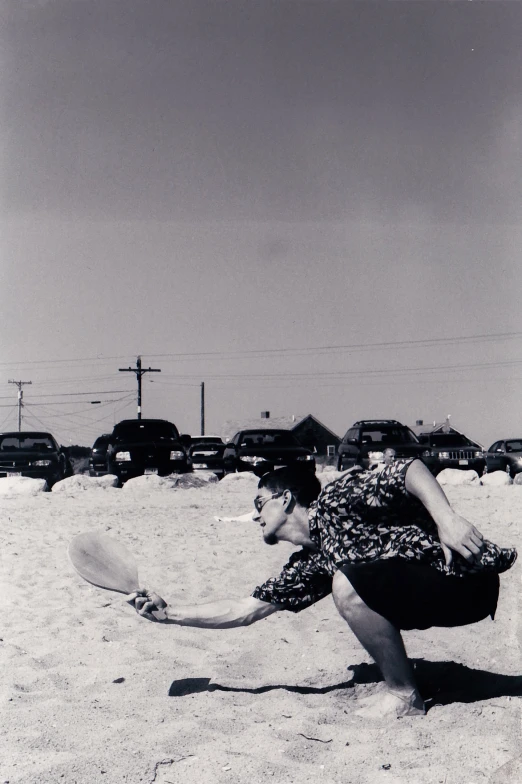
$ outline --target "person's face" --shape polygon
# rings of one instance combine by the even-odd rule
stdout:
[[[261,488],[254,501],[255,509],[253,520],[260,523],[261,528],[264,541],[270,545],[274,545],[278,543],[279,539],[277,534],[286,521],[287,517],[285,510],[285,501],[284,492],[272,493],[266,488]]]
[[[394,449],[389,447],[384,450],[384,461],[385,465],[392,465],[395,459],[395,457],[396,453]]]

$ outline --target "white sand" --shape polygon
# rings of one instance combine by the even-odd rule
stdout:
[[[415,659],[423,692],[433,706],[426,717],[372,722],[355,716],[357,701],[382,689],[375,668],[336,612],[330,596],[301,614],[279,613],[246,629],[212,631],[154,624],[138,617],[121,596],[83,583],[68,561],[67,544],[75,534],[91,529],[104,532],[127,545],[138,558],[141,584],[154,588],[172,603],[202,602],[228,596],[244,596],[279,569],[293,548],[289,545],[265,546],[256,525],[247,521],[217,522],[214,517],[238,517],[251,511],[256,482],[247,476],[191,489],[156,486],[146,482],[126,491],[83,481],[52,493],[13,490],[2,495],[1,564],[3,619],[0,648],[2,670],[0,784],[91,784],[199,782],[263,782],[365,784],[478,784],[522,781],[520,702],[522,687],[519,622],[520,564],[503,576],[497,619],[464,628],[405,633],[409,654]],[[521,547],[522,488],[476,486],[444,488],[455,507],[499,545]]]

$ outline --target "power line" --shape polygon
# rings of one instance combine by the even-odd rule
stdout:
[[[6,423],[10,418],[11,417],[11,413],[8,413],[7,417],[4,420],[1,424],[0,427],[0,431],[4,429],[3,428]],[[10,407],[13,411],[15,410],[15,406]]]
[[[49,412],[46,412],[46,416],[51,417],[62,417],[71,419],[76,416],[80,416],[88,412],[92,412],[93,408],[90,406],[89,408],[85,408],[78,410],[69,411],[63,412],[53,409]],[[113,403],[118,403],[126,398],[120,398],[113,401],[106,401],[100,404],[100,408],[107,406]],[[48,407],[56,404],[39,404],[35,406],[39,409],[43,407]],[[25,406],[30,409],[34,409],[35,405]],[[91,418],[85,417],[89,422]],[[129,404],[131,400],[127,400]]]
[[[30,412],[27,418],[33,419],[37,422],[46,430],[47,430],[47,428],[45,424],[37,417],[30,411]]]
[[[39,402],[38,399],[31,399],[31,405],[35,405],[41,408],[58,405],[69,406],[73,406],[84,405],[87,401],[77,401],[57,400],[52,402],[46,403]],[[107,400],[107,399],[95,401],[91,401],[91,404],[94,403],[103,405],[118,402],[124,398],[115,398]],[[11,407],[7,404],[0,404],[0,408],[5,407]],[[131,398],[135,395],[131,394]],[[70,413],[74,413],[73,409]],[[88,410],[87,408],[82,410]]]
[[[128,390],[113,390],[109,391],[99,391],[91,392],[93,391],[83,392],[73,392],[51,393],[39,395],[36,399],[35,397],[31,398],[33,402],[40,399],[45,398],[67,396],[71,397],[76,396],[99,395],[111,394],[128,393]],[[0,398],[1,399],[12,399],[4,396]],[[33,383],[31,382],[21,382],[24,383]]]
[[[318,370],[309,372],[281,371],[270,374],[264,372],[260,374],[252,373],[228,374],[205,374],[206,379],[222,379],[231,378],[252,379],[276,377],[314,377],[318,376],[352,374],[358,375],[376,373],[423,372],[432,372],[440,370],[452,370],[502,367],[519,364],[522,360],[507,360],[491,363],[485,362],[451,365],[420,366],[401,368],[388,368],[376,370],[366,370],[362,369],[327,371]],[[195,387],[200,385],[195,380],[201,377],[201,372],[191,374],[165,374],[162,379],[157,379],[161,386],[168,385],[172,386],[171,379],[176,381],[175,386]],[[47,393],[38,396],[37,400],[59,396],[78,396],[112,394],[127,392],[127,390],[107,390],[105,391]],[[142,375],[147,371],[162,372],[155,369],[149,368],[141,371]],[[121,370],[137,372],[135,368],[129,368]],[[190,379],[194,379],[194,384],[190,383]],[[74,383],[70,380],[64,383]],[[10,399],[5,397],[0,399]]]
[[[63,427],[69,428],[74,427],[76,432],[88,432],[94,435],[99,435],[99,430],[96,426],[98,422],[112,419],[112,416],[116,417],[122,411],[131,403],[128,400],[124,405],[115,410],[113,414],[109,413],[105,416],[97,419],[93,421],[89,420],[79,422],[73,418],[69,414],[63,415],[59,413],[51,414],[46,414],[46,419],[52,425],[46,424],[34,413],[33,406],[27,406],[28,412],[27,418],[31,421],[33,420],[39,424],[42,428],[55,434],[61,431]],[[58,425],[53,421],[57,419],[63,419]],[[124,400],[125,398],[119,399]]]
[[[490,341],[522,338],[522,331],[498,333],[487,333],[412,340],[402,340],[367,343],[339,344],[332,344],[320,346],[305,346],[292,348],[258,349],[249,349],[230,351],[187,352],[148,354],[153,359],[168,358],[196,359],[208,357],[224,357],[237,358],[241,355],[245,357],[251,357],[259,355],[281,355],[327,351],[366,350],[405,347],[421,347],[483,341]],[[98,364],[125,358],[120,355],[108,357],[90,357],[47,360],[31,360],[15,362],[0,362],[0,367],[18,366],[59,365],[82,362],[83,363],[92,362]]]
[[[67,385],[74,384],[87,383],[90,385],[96,382],[98,383],[109,381],[114,382],[114,374],[108,375],[96,375],[92,373],[88,376],[61,376],[57,378],[46,378],[42,379],[41,376],[38,380],[38,385],[45,386]],[[43,370],[46,372],[47,368]]]
[[[206,379],[234,380],[238,379],[245,380],[292,378],[312,378],[335,377],[342,378],[346,376],[383,375],[387,374],[392,375],[407,373],[416,373],[446,371],[451,370],[487,369],[499,367],[506,367],[522,364],[522,359],[502,362],[484,363],[470,363],[466,364],[397,368],[361,369],[329,371],[320,370],[303,372],[297,371],[266,373],[244,373],[234,374],[230,373],[218,374],[205,374]],[[196,373],[192,376],[184,375],[176,378],[197,378]]]
[[[286,355],[290,354],[299,355],[317,352],[328,352],[354,350],[360,351],[390,348],[426,347],[428,346],[475,342],[485,340],[489,342],[499,339],[505,339],[522,338],[522,332],[513,332],[511,333],[488,333],[470,336],[457,336],[446,338],[430,338],[414,340],[392,341],[368,343],[346,344],[335,344],[322,346],[268,349],[254,349],[231,351],[205,352],[197,353],[155,354],[148,355],[153,359],[174,358],[191,358],[198,359],[202,357],[222,357],[239,358],[238,355],[243,355],[243,358],[259,355]]]
[[[351,378],[355,378],[361,383],[367,383],[380,377],[389,379],[413,373],[417,376],[430,375],[440,372],[467,372],[471,370],[490,370],[496,368],[507,368],[522,365],[522,360],[513,360],[486,363],[474,363],[417,367],[411,367],[323,371],[319,370],[304,372],[293,371],[257,374],[253,373],[226,374],[205,374],[206,381],[214,381],[218,388],[225,389],[227,382],[232,382],[237,389],[239,383],[243,389],[254,383],[265,388],[287,388],[284,383],[297,380],[301,383],[323,381],[325,386],[336,380],[339,384],[348,383]],[[57,400],[52,403],[43,403],[38,401],[44,398],[54,398],[54,395],[45,395],[38,398],[31,398],[31,404],[41,407],[57,404],[66,405],[76,405],[86,401],[82,400],[75,401]],[[182,386],[193,388],[200,386],[200,382],[186,385],[170,382],[168,374],[161,381],[161,387]],[[97,393],[69,393],[74,397]],[[261,382],[279,381],[284,382],[276,387],[270,383]],[[118,402],[120,399],[104,401],[108,404]],[[185,376],[172,376],[173,379],[190,378]],[[0,404],[0,408],[12,406]],[[519,380],[515,376],[512,380]],[[190,377],[195,379],[196,375]],[[10,399],[6,397],[0,399]]]

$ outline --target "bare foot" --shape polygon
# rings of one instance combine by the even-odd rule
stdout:
[[[362,707],[355,712],[356,715],[365,718],[372,718],[376,719],[385,718],[400,718],[408,716],[416,716],[425,715],[426,712],[424,703],[418,691],[415,690],[409,693],[387,691],[373,695],[360,701]]]

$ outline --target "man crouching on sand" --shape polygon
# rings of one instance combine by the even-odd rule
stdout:
[[[337,610],[380,669],[388,691],[367,714],[408,716],[426,713],[403,642],[401,630],[458,626],[473,623],[495,614],[499,589],[499,574],[512,566],[517,556],[515,549],[504,549],[484,540],[480,532],[451,508],[440,486],[421,460],[396,460],[379,471],[353,469],[322,489],[316,476],[285,468],[265,474],[259,482],[253,519],[260,523],[266,544],[288,541],[300,546],[277,577],[269,579],[247,598],[223,600],[195,606],[175,607],[168,605],[156,594],[145,590],[129,595],[128,600],[142,616],[179,625],[221,629],[249,625],[281,610],[299,612],[332,592]]]

